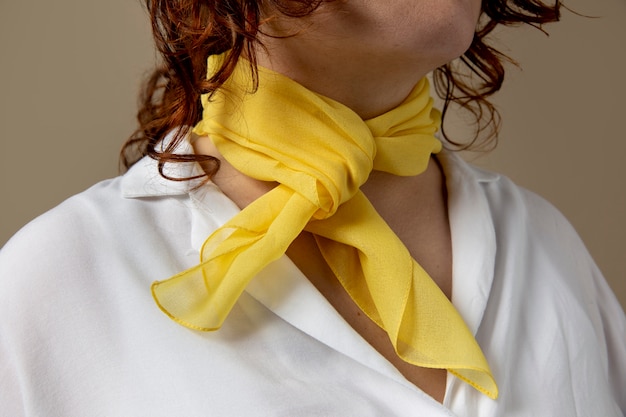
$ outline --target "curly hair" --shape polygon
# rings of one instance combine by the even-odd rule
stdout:
[[[257,43],[263,22],[261,15],[261,0],[146,0],[146,5],[151,21],[156,46],[162,57],[162,64],[154,70],[144,84],[140,97],[140,108],[137,115],[139,126],[123,146],[120,160],[126,169],[146,154],[159,162],[159,171],[164,177],[163,166],[169,162],[199,162],[210,176],[219,169],[219,161],[209,156],[176,154],[174,150],[189,131],[201,118],[202,110],[200,95],[213,93],[228,79],[242,53],[247,52],[253,75],[257,74],[253,44]],[[499,25],[527,24],[540,28],[543,24],[560,20],[561,0],[549,5],[540,0],[483,0],[481,16],[470,47],[461,57],[436,69],[433,74],[435,90],[444,102],[442,111],[444,118],[452,102],[471,112],[476,121],[476,131],[472,139],[464,143],[456,142],[446,135],[445,122],[442,131],[448,142],[459,149],[476,149],[496,141],[500,118],[497,111],[487,98],[500,89],[504,79],[504,62],[512,60],[486,43],[486,37]],[[286,16],[295,17],[306,16],[315,11],[325,0],[265,0]],[[212,77],[207,79],[207,56],[229,51],[223,65]],[[177,133],[165,147],[157,146],[163,137],[175,128]]]

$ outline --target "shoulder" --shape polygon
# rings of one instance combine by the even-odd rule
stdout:
[[[465,252],[486,259],[483,274],[490,270],[493,278],[483,282],[490,282],[492,297],[500,291],[513,291],[521,302],[524,294],[555,297],[561,302],[576,304],[584,309],[597,304],[607,293],[603,288],[607,286],[603,277],[575,229],[557,208],[540,196],[516,184],[506,176],[481,169],[461,160],[459,155],[444,155],[444,164],[449,192],[449,209],[452,231],[457,230],[456,237],[457,258],[462,260]],[[598,313],[590,310],[592,317]],[[465,263],[476,262],[472,258]],[[481,251],[477,247],[488,248]],[[520,308],[525,308],[522,302]]]
[[[484,276],[458,283],[472,295],[474,285],[483,283],[486,295],[482,319],[477,338],[501,373],[497,377],[503,387],[499,401],[503,404],[523,397],[553,401],[557,399],[572,409],[571,413],[564,408],[566,414],[594,412],[604,415],[615,415],[616,407],[626,407],[621,394],[626,386],[626,319],[619,304],[575,229],[560,211],[542,197],[517,185],[506,176],[483,170],[463,161],[457,156],[449,156],[446,161],[452,213],[451,224],[464,232],[457,237],[464,244],[455,246],[491,259],[481,272]],[[491,242],[493,249],[480,252],[476,247],[484,247]],[[471,265],[475,260],[470,258],[463,266]],[[463,253],[457,253],[457,259],[463,259]]]
[[[125,175],[99,183],[70,198],[25,226],[0,250],[0,303],[6,297],[45,295],[47,290],[63,299],[68,295],[61,287],[91,291],[99,285],[117,279],[124,285],[123,280],[141,270],[146,286],[154,280],[163,279],[188,267],[197,260],[197,251],[205,238],[231,215],[229,203],[219,191],[209,185],[199,188],[197,182],[167,180],[159,174],[156,161],[146,157],[133,166]],[[179,178],[194,176],[196,167],[184,164],[171,164],[169,175]]]
[[[7,242],[0,252],[0,272],[9,265],[27,262],[31,265],[53,263],[58,266],[67,265],[67,261],[102,249],[111,249],[102,246],[112,245],[115,240],[122,242],[124,238],[132,236],[156,221],[161,208],[158,203],[151,202],[146,199],[127,198],[123,195],[122,188],[123,176],[101,182],[82,192],[69,198],[56,207],[38,217],[29,223]]]
[[[189,240],[190,213],[187,194],[138,197],[125,195],[125,188],[128,177],[124,176],[101,182],[74,196],[30,222],[8,241],[0,252],[0,309],[5,310],[12,306],[16,308],[15,313],[23,312],[23,304],[45,306],[50,299],[65,300],[82,292],[92,292],[105,282],[111,282],[114,276],[122,277],[131,266],[152,271],[150,264],[161,264],[153,258],[164,257],[163,253],[174,252],[169,258],[176,258],[176,251],[171,248]]]
[[[99,183],[87,190],[71,197],[59,205],[31,221],[10,239],[0,251],[0,298],[6,307],[11,304],[8,299],[19,300],[23,303],[44,303],[38,298],[48,294],[63,295],[61,288],[68,286],[75,287],[77,282],[84,281],[93,276],[99,262],[118,238],[126,231],[132,222],[127,213],[122,214],[127,203],[120,195],[120,178]]]
[[[129,177],[125,176],[102,182],[71,198],[26,225],[0,251],[0,336],[0,402],[17,406],[24,397],[46,407],[67,400],[68,387],[77,388],[76,382],[110,377],[119,359],[117,354],[125,342],[124,335],[144,331],[147,323],[164,323],[150,295],[150,282],[166,278],[188,267],[198,259],[190,243],[191,216],[188,194],[169,192],[129,195],[127,182]]]
[[[69,198],[56,207],[41,215],[26,225],[7,242],[0,252],[0,271],[4,271],[7,266],[27,262],[31,264],[45,261],[53,257],[59,262],[84,247],[84,243],[89,242],[98,235],[100,230],[115,217],[115,212],[121,201],[119,194],[119,179],[105,181],[97,184],[85,191]],[[65,256],[57,257],[64,252]]]
[[[572,225],[556,207],[544,198],[533,192],[518,185],[505,175],[480,168],[464,161],[457,155],[447,156],[448,171],[452,177],[449,181],[454,183],[453,192],[464,190],[472,190],[472,199],[477,200],[483,199],[496,232],[500,238],[499,244],[503,244],[511,240],[541,245],[547,250],[568,252],[583,253],[588,254],[584,244]],[[467,197],[463,201],[467,204]]]
[[[519,309],[520,314],[528,313],[529,299],[536,303],[542,300],[541,306],[563,317],[572,316],[575,311],[588,320],[599,338],[604,339],[605,322],[609,314],[615,314],[614,324],[621,328],[616,330],[624,334],[624,315],[614,295],[609,288],[603,276],[576,230],[560,211],[544,198],[516,184],[504,175],[489,172],[466,163],[457,156],[452,156],[448,161],[450,177],[448,182],[453,184],[450,197],[455,203],[457,214],[456,223],[483,223],[483,229],[490,229],[481,236],[460,236],[459,238],[467,241],[465,248],[489,241],[490,235],[493,242],[492,260],[493,282],[490,296],[492,301],[502,296]]]

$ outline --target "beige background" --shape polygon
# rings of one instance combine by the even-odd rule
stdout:
[[[29,220],[97,181],[118,174],[117,153],[124,140],[133,129],[138,82],[155,61],[146,18],[138,0],[58,0],[54,2],[35,0],[27,2],[0,0],[0,224],[0,245]],[[548,27],[551,34],[549,38],[532,29],[505,30],[501,35],[502,43],[523,66],[523,71],[510,69],[504,91],[497,99],[504,117],[500,145],[495,152],[474,162],[505,173],[522,185],[541,194],[562,210],[579,231],[622,303],[626,306],[626,195],[625,178],[626,135],[623,125],[626,118],[626,0],[577,0],[566,3],[582,14],[600,16],[595,19],[582,18],[566,12],[562,23]]]

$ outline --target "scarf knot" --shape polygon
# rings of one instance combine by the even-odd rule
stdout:
[[[312,233],[326,262],[353,300],[369,318],[386,331],[398,355],[404,360],[417,366],[447,369],[492,398],[497,397],[497,388],[479,346],[456,310],[430,277],[410,255],[408,250],[380,216],[360,189],[373,169],[404,176],[418,175],[426,169],[432,153],[440,152],[441,144],[434,136],[440,122],[440,113],[433,108],[426,78],[420,81],[403,103],[389,112],[365,121],[344,105],[308,90],[290,79],[266,69],[259,68],[259,88],[251,94],[252,78],[247,64],[239,63],[229,81],[210,98],[203,96],[203,118],[194,129],[195,133],[209,137],[226,160],[242,173],[258,180],[276,182],[277,186],[253,202],[211,235],[202,247],[200,264],[165,281],[155,282],[152,287],[153,295],[160,308],[178,323],[197,330],[214,330],[219,328],[250,280],[267,265],[284,254],[292,242],[303,230]],[[209,71],[219,68],[222,56],[209,57]]]

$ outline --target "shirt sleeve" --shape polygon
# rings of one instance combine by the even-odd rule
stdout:
[[[0,334],[4,335],[0,339],[0,417],[25,417],[24,402],[20,386],[21,386],[17,368],[15,355],[11,351],[6,339],[4,329],[0,326]]]
[[[14,291],[21,278],[16,270],[18,265],[23,262],[27,262],[26,250],[15,250],[15,246],[25,246],[21,244],[15,245],[15,238],[0,250],[0,417],[26,417],[25,402],[26,404],[24,385],[25,381],[23,369],[23,359],[19,348],[22,344],[19,340],[18,334],[26,325],[20,321],[21,308],[28,308],[24,306],[20,307],[21,303]]]
[[[622,308],[618,301],[599,270],[594,264],[595,270],[594,278],[597,291],[597,302],[602,328],[599,329],[604,338],[606,346],[607,362],[607,372],[613,395],[623,414],[626,416],[626,319]]]

